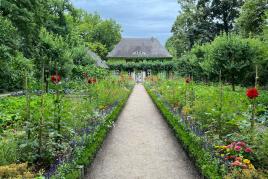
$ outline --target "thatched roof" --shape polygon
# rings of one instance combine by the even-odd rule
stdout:
[[[109,68],[105,61],[100,58],[97,54],[92,51],[88,49],[87,52],[90,57],[95,61],[95,65],[98,67],[105,68]]]
[[[108,55],[107,58],[164,58],[172,58],[172,57],[169,53],[160,43],[156,38],[123,38],[116,46]]]

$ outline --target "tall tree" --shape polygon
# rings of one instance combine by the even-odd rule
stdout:
[[[105,59],[108,53],[108,52],[112,50],[115,44],[116,44],[120,41],[121,37],[121,26],[113,20],[110,19],[106,20],[102,19],[98,14],[90,14],[84,11],[81,11],[77,13],[79,18],[77,18],[74,22],[73,20],[69,18],[68,22],[70,26],[78,31],[84,41],[91,50],[95,52],[104,59]]]
[[[181,56],[185,51],[189,50],[193,47],[195,40],[195,36],[194,32],[196,28],[195,25],[195,17],[196,11],[195,0],[189,0],[191,1],[185,0],[181,0],[179,1],[178,1],[181,7],[181,11],[174,24],[171,31],[173,33],[173,37],[170,40],[169,43],[174,45],[174,47],[178,51],[175,53],[177,57]]]
[[[20,46],[20,39],[16,28],[12,25],[11,21],[5,18],[0,15],[0,91],[7,90],[20,89],[20,88],[23,84],[26,71],[30,71],[31,67],[31,61],[23,57],[22,53],[19,52]]]
[[[265,12],[266,12],[268,8],[267,4],[267,0],[246,0],[244,5],[242,6],[241,13],[240,17],[237,20],[237,25],[240,31],[243,35],[248,37],[250,35],[259,35],[263,33],[263,31],[266,21],[266,16]]]
[[[243,0],[178,0],[181,10],[180,14],[177,18],[172,28],[173,37],[171,39],[175,49],[178,48],[177,57],[181,56],[184,51],[189,51],[196,44],[202,44],[213,41],[216,36],[223,32],[228,33],[233,30],[234,26],[234,20],[238,17],[239,13],[239,7],[243,4]]]
[[[211,5],[212,16],[213,20],[216,24],[216,25],[218,32],[225,32],[227,35],[234,27],[235,20],[238,16],[239,18],[239,10],[240,8],[243,4],[243,0],[212,0]]]

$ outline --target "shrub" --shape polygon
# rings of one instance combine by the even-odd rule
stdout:
[[[4,166],[0,166],[0,178],[4,178],[17,179],[21,178],[27,179],[34,178],[34,174],[33,174],[28,170],[26,162],[21,164],[13,164]]]

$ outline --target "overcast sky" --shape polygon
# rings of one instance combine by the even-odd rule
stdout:
[[[90,12],[96,12],[104,18],[111,18],[115,20],[122,26],[123,32],[123,37],[154,37],[158,38],[163,45],[166,42],[167,38],[171,35],[170,31],[172,26],[175,21],[177,14],[178,16],[179,6],[176,0],[71,0],[74,6],[80,8],[84,9]]]

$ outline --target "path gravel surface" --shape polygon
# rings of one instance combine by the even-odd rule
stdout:
[[[89,179],[197,179],[201,178],[195,168],[189,160],[156,107],[153,103],[143,86],[140,84],[135,86],[134,90],[114,127],[103,144],[102,148],[98,153],[91,167],[88,171],[86,178]]]

